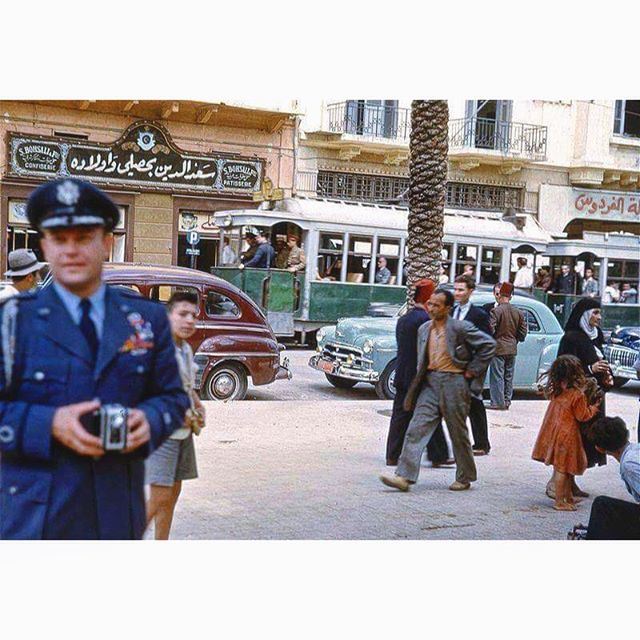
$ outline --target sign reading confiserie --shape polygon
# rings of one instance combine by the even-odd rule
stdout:
[[[59,177],[70,176],[98,181],[132,184],[203,191],[254,192],[260,190],[264,162],[257,160],[186,153],[176,148],[165,129],[151,122],[141,122],[133,125],[127,129],[119,140],[112,144],[89,143],[72,140],[28,137],[10,132],[9,149],[10,172],[15,176]]]

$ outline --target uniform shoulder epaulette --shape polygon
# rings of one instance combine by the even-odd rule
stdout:
[[[11,300],[13,300],[17,302],[27,300],[31,300],[36,298],[37,296],[36,292],[30,291],[22,292],[15,295],[10,296],[0,300],[0,307],[4,306],[7,303]]]

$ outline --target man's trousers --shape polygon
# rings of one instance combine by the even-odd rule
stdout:
[[[466,422],[468,414],[471,396],[469,384],[462,374],[433,371],[428,371],[423,387],[418,396],[415,409],[407,430],[402,451],[395,474],[414,482],[419,477],[421,455],[437,428],[442,418],[446,421],[456,462],[456,480],[465,484],[478,479]]]
[[[587,534],[587,539],[600,540],[640,540],[640,504],[630,502],[605,496],[597,496],[592,505]]]
[[[484,450],[488,452],[491,449],[488,434],[488,426],[486,410],[482,399],[472,396],[470,401],[469,416],[473,440],[473,450]]]
[[[386,450],[386,456],[387,464],[395,464],[401,453],[407,429],[414,412],[406,411],[403,407],[403,405],[406,394],[406,390],[397,389],[396,395],[394,399],[392,414],[389,427]],[[444,433],[443,426],[439,424],[427,446],[427,457],[431,462],[436,464],[445,462],[449,457],[448,445]]]
[[[490,391],[491,405],[502,407],[508,407],[512,401],[513,391],[513,383],[516,355],[502,355],[500,356],[494,356],[490,364],[489,374],[490,380]]]

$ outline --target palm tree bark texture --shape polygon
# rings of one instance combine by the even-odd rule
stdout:
[[[410,145],[408,234],[407,303],[412,308],[416,281],[428,277],[438,283],[444,228],[444,211],[447,173],[449,103],[444,100],[414,100],[411,106],[411,124]]]

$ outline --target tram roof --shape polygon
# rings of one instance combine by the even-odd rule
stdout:
[[[374,230],[403,233],[407,231],[408,208],[395,205],[383,205],[327,199],[298,197],[288,198],[272,203],[262,203],[258,209],[243,209],[220,211],[213,215],[224,228],[223,219],[231,215],[231,225],[270,226],[280,221],[290,221],[305,229],[320,227],[330,229],[335,225],[357,228],[361,227],[363,232]],[[521,230],[512,223],[503,219],[501,212],[464,210],[445,208],[445,235],[479,238],[505,239],[516,243],[532,245],[537,251],[544,250],[552,238],[531,215],[524,215],[525,225]]]

